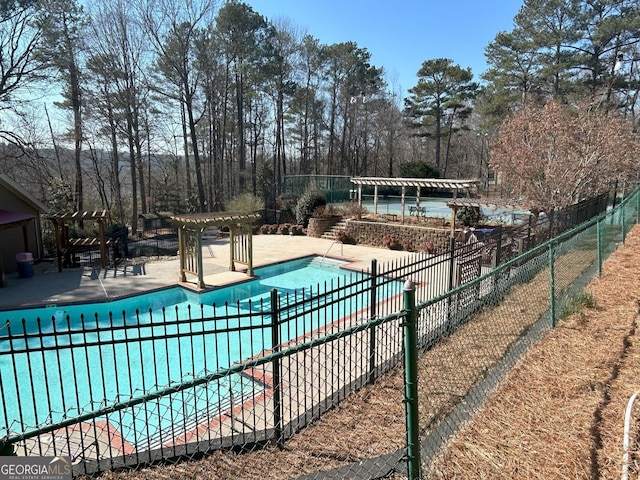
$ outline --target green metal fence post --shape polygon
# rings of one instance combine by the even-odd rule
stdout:
[[[407,468],[409,480],[418,480],[420,476],[420,453],[419,434],[418,401],[417,334],[416,330],[417,314],[415,299],[415,285],[409,279],[404,286],[404,308],[406,315],[404,326],[405,393],[407,444]]]
[[[376,327],[372,325],[369,332],[369,374],[368,383],[372,384],[376,381],[376,376],[375,372],[376,368]],[[370,303],[370,320],[374,320],[377,315],[377,259],[372,259],[370,275],[371,280]]]
[[[601,227],[602,221],[599,219],[596,223],[597,248],[598,275],[598,278],[602,276],[603,253],[602,236]]]
[[[625,230],[626,230],[625,225],[625,210],[626,204],[624,204],[620,206],[621,225],[622,243],[624,246],[626,233]]]
[[[272,361],[273,395],[272,394],[273,404],[274,440],[276,445],[281,448],[284,446],[284,442],[282,424],[282,416],[281,411],[282,407],[281,396],[280,359],[276,356]],[[270,294],[271,310],[272,352],[275,353],[280,350],[279,313],[279,297],[277,289],[272,289]]]
[[[555,328],[556,324],[555,311],[555,283],[554,260],[554,247],[553,242],[549,242],[548,256],[549,260],[550,284],[550,317],[551,327]]]
[[[448,291],[452,290],[454,287],[455,263],[455,258],[456,242],[455,237],[451,236],[450,241],[449,252],[450,250],[449,268]],[[447,320],[450,320],[451,314],[452,296],[447,296]]]

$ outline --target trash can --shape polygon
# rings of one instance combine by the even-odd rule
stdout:
[[[30,278],[34,276],[33,258],[32,253],[28,252],[17,253],[16,257],[18,272],[20,278]]]

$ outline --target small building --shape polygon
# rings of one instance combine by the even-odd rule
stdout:
[[[16,254],[24,252],[29,252],[35,260],[42,258],[44,253],[41,218],[41,214],[48,213],[48,208],[5,174],[0,174],[0,272],[12,273],[17,270]]]
[[[139,214],[139,218],[141,221],[143,231],[162,229],[169,228],[175,229],[175,224],[172,223],[171,218],[174,214],[173,212],[151,212],[143,214]]]

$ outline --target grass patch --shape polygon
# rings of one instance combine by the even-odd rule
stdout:
[[[573,295],[567,301],[560,316],[560,320],[564,321],[571,316],[580,314],[585,309],[594,309],[596,306],[596,299],[594,295],[588,292],[583,291]]]

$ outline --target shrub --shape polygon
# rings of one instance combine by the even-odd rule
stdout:
[[[468,227],[477,225],[479,222],[481,217],[479,208],[475,207],[465,206],[458,210],[456,214],[456,220]]]
[[[344,202],[339,208],[343,216],[349,218],[354,218],[359,219],[368,214],[370,212],[356,202]]]
[[[109,238],[124,238],[126,239],[128,235],[128,230],[129,232],[127,225],[115,223],[108,226],[105,231],[105,236]]]
[[[429,254],[433,254],[435,251],[435,246],[433,242],[426,242],[422,244],[421,249],[424,252]]]
[[[245,193],[231,200],[226,207],[226,210],[230,212],[245,213],[249,213],[258,211],[263,209],[264,207],[262,200],[258,197],[250,193]]]
[[[319,192],[307,191],[300,198],[296,206],[296,221],[305,228],[308,226],[309,220],[312,216],[314,211],[319,207],[326,205],[326,200],[323,194]]]
[[[400,242],[396,236],[394,235],[384,235],[382,239],[382,243],[384,247],[389,249],[392,250],[402,250],[402,246]]]
[[[339,241],[344,244],[356,244],[356,242],[354,238],[350,236],[346,230],[344,229],[338,229],[334,234],[337,241]]]
[[[295,211],[296,203],[294,200],[287,198],[285,199],[281,198],[277,200],[278,216],[278,223],[296,223]]]
[[[402,241],[402,249],[406,251],[413,252],[417,251],[416,250],[415,245],[413,241],[409,239]]]
[[[98,237],[98,232],[97,228],[90,226],[85,226],[83,229],[76,225],[71,225],[69,228],[69,232],[68,234],[69,238],[87,238]]]
[[[305,234],[304,229],[302,226],[298,225],[292,225],[291,228],[290,234],[292,234],[295,236],[303,235]]]
[[[290,228],[292,227],[288,224],[283,224],[278,227],[278,233],[282,235],[288,235],[290,232]]]

